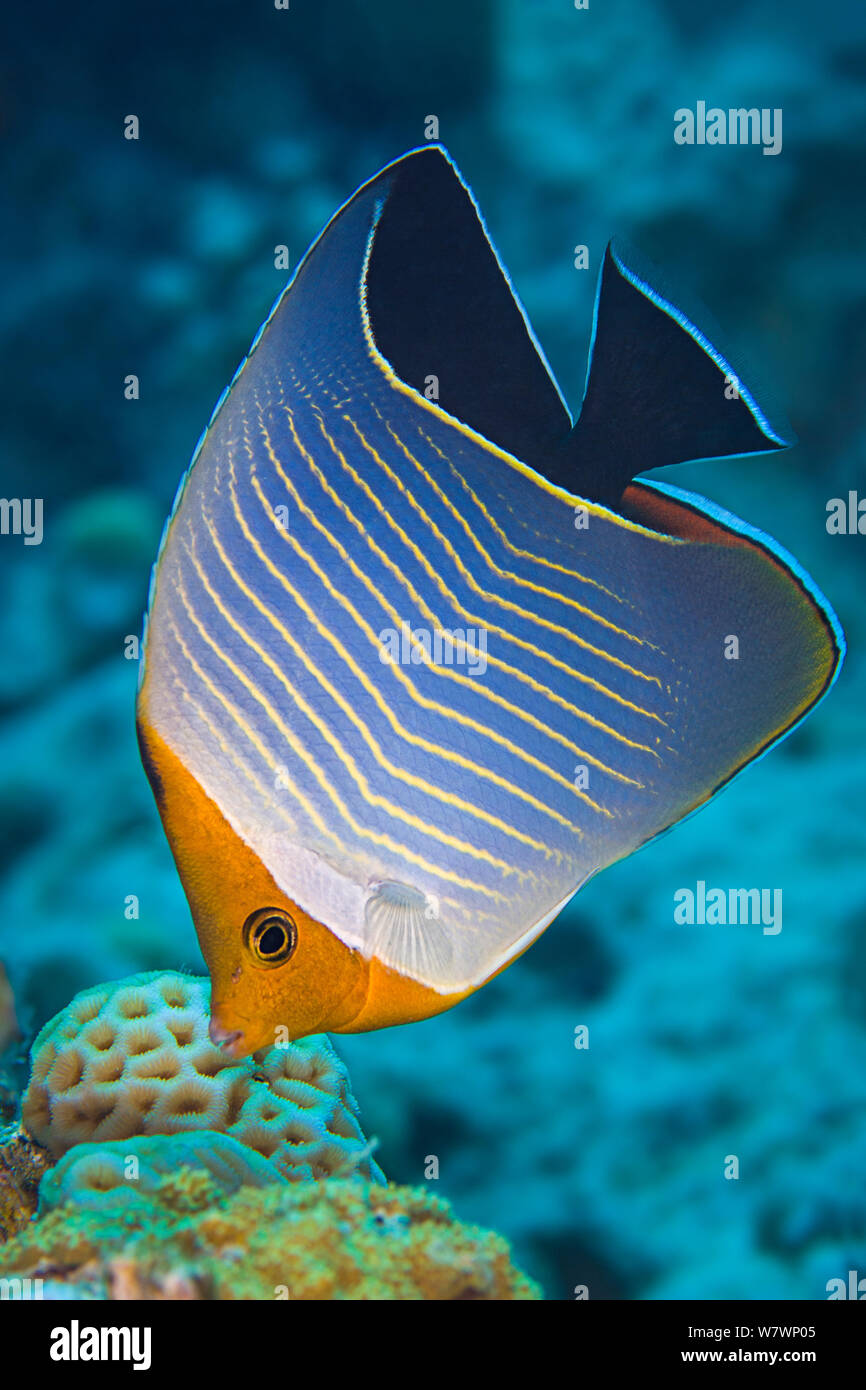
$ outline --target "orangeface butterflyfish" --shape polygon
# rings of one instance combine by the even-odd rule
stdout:
[[[142,754],[212,977],[213,1038],[238,1057],[282,1037],[373,1029],[435,1015],[473,992],[527,949],[591,875],[635,850],[698,807],[794,727],[830,687],[842,657],[843,635],[829,605],[795,561],[767,537],[704,499],[637,475],[665,463],[781,449],[794,438],[719,343],[631,250],[612,242],[602,261],[584,403],[575,424],[489,238],[472,195],[441,146],[411,151],[361,187],[330,221],[296,271],[217,406],[180,488],[154,568],[137,716]]]

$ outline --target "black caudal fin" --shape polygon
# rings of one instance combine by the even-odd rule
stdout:
[[[489,237],[474,200],[442,146],[433,145],[412,152],[388,168],[382,176],[384,198],[373,236],[365,278],[365,302],[376,347],[401,379],[423,394],[431,377],[436,377],[440,407],[494,443],[550,477],[551,459],[563,466],[559,481],[568,487],[571,462],[564,453],[573,422]]]
[[[569,442],[571,490],[615,508],[634,476],[649,469],[693,459],[761,452],[790,446],[797,440],[783,416],[770,408],[767,390],[761,390],[762,406],[755,399],[755,371],[741,374],[721,344],[721,335],[706,310],[685,306],[682,295],[666,292],[660,273],[630,248],[617,241],[607,248],[600,278],[586,390],[581,412]]]

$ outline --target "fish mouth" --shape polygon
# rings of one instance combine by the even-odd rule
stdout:
[[[233,1058],[239,1058],[245,1055],[248,1051],[244,1044],[244,1033],[240,1030],[227,1030],[212,1016],[209,1026],[209,1035],[211,1042],[225,1054]]]

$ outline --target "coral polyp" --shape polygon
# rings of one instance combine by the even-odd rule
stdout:
[[[381,1177],[361,1130],[346,1070],[325,1036],[319,1035],[269,1049],[235,1062],[211,1042],[208,1033],[210,992],[209,981],[172,972],[151,972],[83,991],[40,1031],[32,1047],[32,1075],[22,1105],[22,1126],[57,1160],[78,1144],[205,1131],[222,1132],[272,1161],[285,1176],[297,1180],[354,1171],[374,1180]]]

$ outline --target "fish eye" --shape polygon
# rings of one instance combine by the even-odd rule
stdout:
[[[253,957],[257,965],[264,968],[271,968],[281,965],[291,957],[297,946],[298,936],[296,924],[288,913],[279,908],[263,908],[251,914],[244,924],[243,933],[244,945]]]

